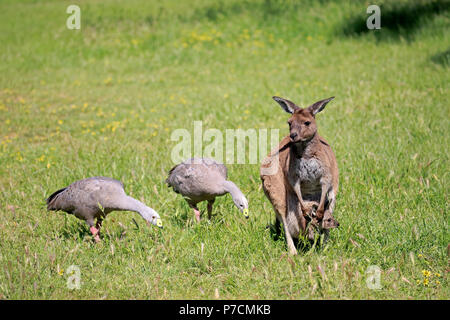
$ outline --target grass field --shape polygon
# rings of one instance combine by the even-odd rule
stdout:
[[[381,30],[365,30],[367,1],[278,1],[274,0],[122,1],[3,1],[0,9],[0,299],[448,299],[449,143],[450,24],[449,1],[378,1],[381,6]],[[335,215],[341,226],[331,231],[327,245],[288,257],[284,237],[275,240],[266,226],[274,221],[273,211],[261,188],[258,164],[228,164],[229,176],[249,198],[251,219],[247,221],[234,206],[229,195],[217,199],[213,219],[196,224],[187,203],[163,183],[171,166],[172,132],[180,127],[192,131],[194,121],[203,121],[203,129],[280,129],[280,137],[288,133],[287,116],[270,97],[274,95],[285,97],[305,106],[330,96],[337,96],[317,118],[320,134],[329,141],[337,157],[340,173],[340,187]],[[45,198],[54,191],[80,178],[101,175],[123,180],[127,192],[157,210],[164,221],[164,230],[147,226],[139,215],[129,212],[114,212],[105,220],[101,243],[94,244],[85,223],[65,213],[46,212]],[[81,9],[81,30],[66,29],[66,7],[77,3]],[[367,268],[373,264],[381,268],[381,290],[366,287]],[[81,270],[81,289],[67,289],[67,269],[74,264]]]

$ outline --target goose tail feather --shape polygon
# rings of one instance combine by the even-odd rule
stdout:
[[[46,199],[47,209],[48,210],[50,210],[55,211],[60,209],[56,206],[55,205],[55,201],[60,193],[66,190],[68,188],[63,188],[56,191],[52,194]]]

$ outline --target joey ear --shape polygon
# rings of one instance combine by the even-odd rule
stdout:
[[[334,99],[334,97],[332,97],[316,102],[307,108],[313,115],[315,115],[323,110],[328,102]]]
[[[291,101],[280,97],[274,96],[273,95],[273,99],[280,104],[281,107],[288,113],[292,114],[296,111],[295,110],[299,109],[299,108],[296,104]]]

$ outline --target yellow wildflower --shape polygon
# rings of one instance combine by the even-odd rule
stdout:
[[[431,276],[431,272],[427,270],[422,270],[422,274],[426,277],[430,277]]]

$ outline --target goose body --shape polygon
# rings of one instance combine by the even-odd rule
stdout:
[[[52,211],[63,211],[74,215],[78,218],[85,221],[89,226],[91,231],[94,235],[96,241],[99,241],[99,231],[102,222],[106,215],[113,211],[133,211],[139,213],[144,219],[153,224],[162,227],[161,219],[158,213],[141,202],[125,194],[123,182],[107,177],[89,177],[75,182],[64,188],[58,190],[51,195],[47,200],[47,210]]]
[[[169,187],[172,187],[175,192],[181,194],[194,210],[197,221],[200,221],[200,213],[197,207],[198,202],[208,201],[208,216],[211,218],[212,206],[217,196],[221,196],[227,193],[230,193],[236,206],[248,218],[248,201],[238,187],[232,182],[227,179],[227,169],[225,165],[208,158],[192,158],[181,163],[173,167],[170,171],[166,181]]]

